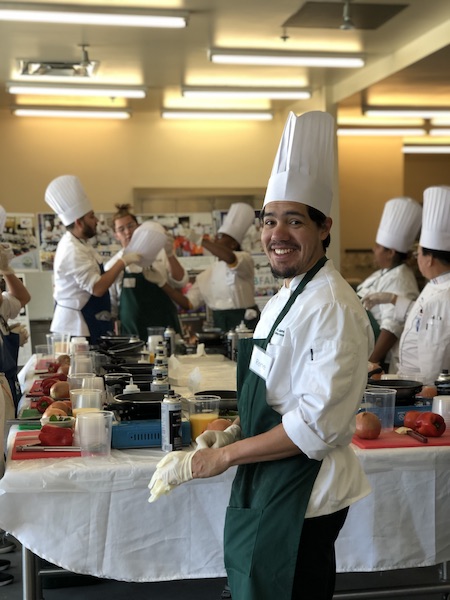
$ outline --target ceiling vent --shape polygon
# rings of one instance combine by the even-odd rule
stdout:
[[[101,62],[90,60],[86,49],[87,45],[82,45],[82,58],[78,61],[51,61],[19,60],[19,69],[20,75],[35,77],[49,77],[72,78],[90,78],[95,74]]]

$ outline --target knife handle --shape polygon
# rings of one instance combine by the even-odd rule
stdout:
[[[428,443],[428,438],[425,436],[413,430],[408,430],[407,433],[408,435],[421,442],[422,443]]]

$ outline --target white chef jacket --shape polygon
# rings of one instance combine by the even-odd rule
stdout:
[[[305,288],[277,328],[267,348],[267,354],[274,359],[266,381],[267,401],[282,417],[283,426],[290,439],[310,458],[323,461],[309,501],[306,517],[315,517],[333,513],[349,505],[370,493],[370,487],[355,453],[349,445],[355,429],[355,415],[361,403],[367,380],[367,360],[373,348],[374,336],[368,317],[354,291],[328,260],[326,264]],[[253,337],[265,339],[279,314],[303,276],[293,278],[289,288],[284,287],[265,305]]]
[[[188,273],[184,270],[184,274],[182,280],[177,280],[172,277],[170,263],[164,248],[160,250],[152,264],[152,268],[158,271],[165,276],[169,285],[174,288],[181,289],[186,285],[189,279]],[[120,295],[122,290],[124,273],[122,271],[110,288],[111,308],[112,317],[117,318],[119,314]],[[123,256],[124,249],[121,249],[104,265],[105,271],[109,270],[115,262]],[[146,269],[142,269],[139,265],[133,264],[126,267],[125,272],[132,273],[142,272],[145,278]]]
[[[250,254],[242,251],[235,252],[237,264],[231,268],[225,261],[220,260],[214,263],[198,275],[194,284],[187,294],[194,310],[205,304],[212,310],[220,310],[241,309],[255,306],[254,289],[254,263]]]
[[[100,263],[102,263],[102,257],[96,252],[92,246],[85,241],[77,238],[71,233],[67,231],[60,240],[57,247],[54,260],[54,291],[53,296],[56,304],[50,330],[54,332],[69,333],[74,336],[90,336],[88,327],[81,313],[81,309],[85,306],[92,294],[94,285],[101,277]]]
[[[403,263],[396,267],[389,269],[382,269],[375,272],[357,287],[357,295],[362,299],[368,294],[376,292],[390,292],[400,296],[414,300],[419,296],[419,289],[415,275],[410,267]],[[395,313],[395,306],[391,304],[380,304],[375,306],[371,309],[371,313],[380,326],[380,328],[390,332],[397,337],[397,341],[393,346],[387,356],[386,360],[389,364],[389,373],[396,373],[399,359],[399,339],[402,333],[404,324],[404,320],[397,320]]]
[[[450,273],[446,273],[428,282],[408,314],[403,333],[400,340],[400,356],[399,373],[412,379],[421,382],[425,385],[433,385],[442,369],[450,369]]]
[[[8,292],[3,292],[2,295],[3,299],[0,305],[0,315],[7,321],[10,319],[15,319],[19,314],[22,307],[21,302],[14,296]]]

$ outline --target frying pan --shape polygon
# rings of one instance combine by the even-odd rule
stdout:
[[[382,387],[396,390],[396,405],[403,406],[412,404],[411,399],[422,390],[423,383],[411,380],[393,379],[385,379],[381,380],[369,378],[367,388],[376,387]]]

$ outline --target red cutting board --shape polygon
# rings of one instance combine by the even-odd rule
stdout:
[[[381,433],[378,439],[370,440],[358,438],[355,434],[351,442],[360,448],[365,449],[396,448],[426,447],[439,446],[450,446],[450,431],[446,431],[441,437],[428,437],[428,443],[423,443],[405,434],[397,434],[395,431],[387,433]]]
[[[35,380],[32,385],[30,389],[26,395],[28,397],[40,397],[44,395],[44,393],[42,389],[43,380]]]
[[[38,439],[38,431],[34,430],[35,431],[21,431],[17,432],[14,442],[11,457],[14,460],[38,459],[43,458],[54,458],[77,457],[81,456],[80,451],[52,451],[50,452],[37,449],[34,451],[29,451],[21,452],[16,450],[17,445],[25,444]]]

